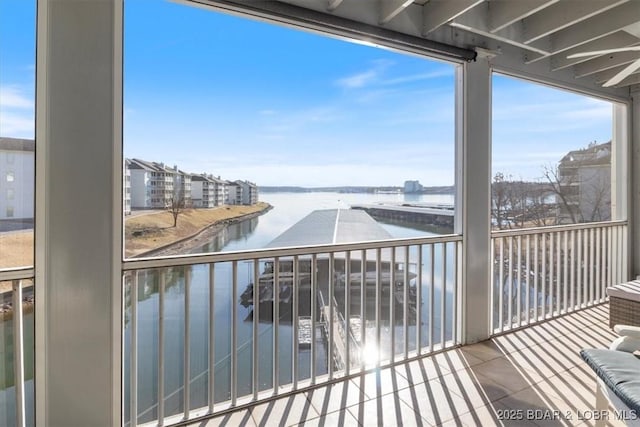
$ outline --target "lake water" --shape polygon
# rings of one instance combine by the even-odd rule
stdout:
[[[189,268],[165,269],[164,327],[165,333],[163,349],[159,351],[159,276],[155,270],[140,273],[137,291],[128,282],[125,286],[124,376],[125,380],[125,420],[130,417],[130,328],[131,310],[129,302],[134,294],[138,300],[138,422],[152,421],[157,418],[159,353],[163,352],[165,365],[164,378],[165,416],[183,412],[185,301],[185,273],[190,275],[189,297],[190,371],[190,408],[206,406],[209,380],[209,271],[207,265],[196,265]],[[229,226],[211,241],[193,252],[231,251],[260,249],[295,223],[315,209],[349,208],[351,204],[386,202],[437,203],[453,203],[453,196],[424,195],[407,197],[394,194],[326,193],[263,193],[259,198],[271,204],[273,209],[254,219]],[[218,263],[214,275],[214,327],[216,332],[215,349],[215,402],[224,402],[230,398],[230,379],[232,304],[236,306],[236,352],[238,360],[238,396],[250,394],[252,389],[251,366],[253,347],[252,307],[245,308],[232,298],[232,263]],[[258,378],[260,391],[273,388],[273,320],[267,316],[258,322],[259,373]],[[278,347],[279,374],[278,380],[281,385],[292,381],[293,334],[291,312],[283,311],[280,316]],[[402,321],[390,320],[388,310],[382,310],[380,349],[368,347],[367,352],[379,353],[379,358],[386,358],[391,351],[401,351],[403,328]],[[3,357],[6,363],[1,374],[0,403],[0,424],[11,425],[14,419],[14,395],[12,357]],[[300,347],[297,376],[299,380],[309,378],[312,364],[319,376],[328,371],[326,345],[318,329],[315,360],[311,360],[311,351]],[[29,356],[26,388],[28,425],[33,425],[33,357],[29,350],[33,348],[33,313],[25,316],[25,344]],[[435,247],[433,337],[441,337],[440,307],[442,282],[442,247]],[[405,224],[380,222],[381,226],[394,237],[403,238],[433,235],[438,230],[412,227]],[[447,339],[451,337],[453,270],[447,267],[445,306],[446,304],[445,335]],[[254,263],[238,263],[236,296],[240,295],[252,280]],[[0,348],[9,356],[12,352],[12,321],[0,322]],[[426,274],[421,284],[423,297],[422,318],[428,319],[430,278]],[[409,348],[415,348],[415,325],[408,325]],[[409,263],[411,272],[416,272],[417,250],[411,250]],[[365,325],[376,317],[374,311],[368,303],[365,312]],[[428,343],[428,325],[423,323],[422,346]],[[376,342],[370,327],[366,331],[367,342]],[[344,313],[344,299],[337,295],[338,309]],[[453,244],[446,247],[448,260],[453,260]],[[423,249],[423,260],[430,260],[429,248]],[[395,342],[389,341],[391,327],[395,332]],[[259,274],[266,268],[263,261],[258,264]],[[351,305],[352,314],[359,313],[360,307]],[[428,261],[423,261],[423,269],[429,269]],[[398,253],[398,259],[403,260],[404,253]]]

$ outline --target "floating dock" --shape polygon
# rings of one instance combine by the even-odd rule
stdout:
[[[453,228],[455,215],[455,210],[453,205],[443,204],[410,204],[406,203],[402,204],[382,203],[377,204],[361,204],[351,205],[351,209],[364,211],[372,217],[376,219],[384,219],[400,221],[409,223],[431,225],[441,227]]]

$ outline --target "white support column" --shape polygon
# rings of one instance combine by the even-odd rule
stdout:
[[[630,222],[631,234],[630,244],[628,246],[633,264],[631,277],[635,277],[640,274],[640,85],[633,87],[631,94],[632,101],[630,107],[631,129],[629,149],[631,153],[632,160],[630,177],[631,179],[631,200],[630,204],[631,214],[629,217]]]
[[[491,71],[487,57],[479,54],[477,60],[464,65],[462,84],[462,163],[463,167],[462,188],[462,225],[464,237],[463,264],[462,320],[462,343],[474,343],[488,338],[490,331],[490,288],[491,284],[490,271],[491,256],[490,243],[491,155]]]
[[[121,424],[121,286],[120,282],[121,238],[121,128],[122,0],[38,0],[36,170],[36,421],[41,426],[108,426]]]

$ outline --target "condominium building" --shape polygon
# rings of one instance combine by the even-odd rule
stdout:
[[[559,191],[557,196],[558,210],[558,223],[603,221],[611,219],[611,142],[600,144],[592,144],[583,149],[571,151],[562,158],[558,166],[558,177]]]
[[[167,167],[162,163],[150,162],[138,159],[131,159],[126,166],[130,169],[131,179],[131,205],[132,209],[148,209],[152,208],[163,209],[170,205],[174,194],[174,183],[176,180],[176,171]]]
[[[35,144],[33,140],[25,139],[0,137],[0,220],[33,219],[34,215],[34,154]]]
[[[216,206],[216,200],[215,183],[212,178],[205,174],[194,175],[191,175],[191,194],[193,205],[194,207],[203,208],[212,208]]]

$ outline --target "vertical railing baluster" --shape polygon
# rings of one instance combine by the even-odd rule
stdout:
[[[252,378],[253,400],[257,400],[259,392],[259,355],[259,315],[260,317],[259,309],[260,305],[259,286],[259,260],[255,259],[253,262],[253,300],[252,343]]]
[[[423,271],[422,263],[423,259],[422,257],[423,245],[417,245],[417,262],[416,267],[417,271],[416,284],[416,330],[415,328],[416,336],[416,354],[421,356],[422,352],[422,287]]]
[[[547,298],[546,291],[546,286],[548,278],[547,275],[547,250],[546,233],[542,233],[541,240],[542,267],[541,284],[541,294],[542,298],[541,305],[542,305],[541,310],[540,320],[544,320],[546,316],[546,302]]]
[[[361,254],[361,265],[360,272],[361,276],[360,283],[360,351],[361,368],[364,369],[365,365],[364,351],[366,342],[366,276],[367,269],[366,267],[367,251],[362,249]]]
[[[519,234],[516,241],[517,245],[517,277],[516,284],[517,282],[516,292],[516,296],[517,300],[516,303],[517,317],[517,321],[516,326],[521,326],[522,324],[521,302],[522,298],[521,292],[522,282],[522,239]]]
[[[298,307],[299,301],[299,261],[298,256],[293,256],[292,276],[292,295],[291,299],[292,307],[292,327],[293,331],[292,336],[292,376],[293,390],[297,389],[298,385],[298,369],[299,327],[298,323],[299,311]]]
[[[230,380],[231,388],[231,405],[235,406],[237,401],[238,387],[237,375],[238,369],[238,357],[237,334],[237,303],[238,299],[237,295],[238,289],[238,261],[234,260],[232,263],[232,278],[231,301],[231,364],[230,368],[231,382]]]
[[[137,424],[138,413],[137,404],[137,393],[138,377],[137,373],[138,369],[138,341],[137,337],[138,331],[138,291],[139,271],[135,271],[133,278],[133,282],[131,292],[131,319],[130,326],[131,330],[130,335],[131,345],[130,356],[130,426],[135,427]]]
[[[311,328],[311,355],[310,353],[311,361],[310,365],[311,375],[311,383],[313,386],[316,382],[316,359],[317,355],[316,346],[316,333],[317,303],[317,255],[313,254],[311,257],[311,320],[312,323]]]
[[[589,302],[589,291],[590,269],[589,255],[590,251],[589,236],[590,235],[589,230],[583,229],[583,275],[582,294],[583,306],[586,307]]]
[[[618,282],[615,283],[620,283],[628,279],[628,257],[625,255],[628,254],[628,240],[627,235],[625,231],[622,227],[618,227],[621,243],[620,254],[622,255],[618,257],[620,264],[620,277]]]
[[[562,302],[561,297],[561,289],[564,278],[561,269],[563,265],[562,262],[561,232],[555,232],[555,239],[556,243],[555,247],[556,251],[556,269],[557,275],[555,289],[556,298],[554,311],[556,315],[560,315]]]
[[[184,386],[183,391],[184,419],[189,419],[190,407],[190,329],[189,325],[190,313],[190,295],[191,273],[191,266],[185,266],[184,269],[184,344],[184,361],[183,365],[184,369],[183,378]]]
[[[602,230],[602,264],[600,268],[600,272],[602,275],[602,279],[600,283],[600,301],[603,302],[606,295],[607,287],[607,252],[608,254],[607,247],[609,245],[608,234],[608,229],[603,227]]]
[[[376,248],[376,307],[375,312],[376,334],[376,347],[378,355],[376,359],[376,366],[379,367],[380,365],[381,353],[381,301],[382,273],[381,252],[381,248]]]
[[[549,316],[553,316],[555,295],[555,290],[557,286],[557,281],[555,276],[556,268],[554,252],[555,244],[555,233],[549,233],[549,279],[549,293],[551,297],[550,306],[548,312]]]
[[[215,316],[215,264],[211,263],[208,270],[209,288],[209,323],[208,356],[209,373],[208,394],[209,413],[213,413],[215,404],[215,340],[216,336],[215,329],[216,325]]]
[[[453,276],[452,303],[453,307],[452,320],[452,344],[454,345],[458,344],[458,328],[460,325],[458,319],[458,284],[459,276],[460,258],[461,254],[459,250],[459,244],[456,242],[454,242],[454,263]]]
[[[405,246],[404,280],[403,297],[404,304],[403,313],[403,334],[404,356],[405,361],[408,357],[409,349],[408,335],[409,309],[409,265],[410,260],[409,257],[409,246]]]
[[[272,294],[273,296],[272,307],[273,319],[273,344],[272,348],[273,360],[273,369],[272,374],[273,392],[274,396],[278,394],[279,384],[279,319],[280,297],[280,262],[279,257],[274,257],[273,272],[273,282],[272,286],[273,290]]]
[[[441,348],[445,348],[446,336],[446,301],[447,279],[447,243],[441,243],[442,249],[442,264],[441,297]]]
[[[500,332],[504,332],[504,325],[505,321],[504,316],[504,288],[505,284],[504,275],[504,237],[498,237],[499,243],[499,254],[498,265],[499,269],[498,286],[498,295],[499,305],[498,309],[499,311],[498,315],[499,327]]]
[[[595,233],[592,227],[589,231],[589,304],[591,305],[595,300],[595,274],[596,276],[595,269]]]
[[[434,347],[433,342],[434,338],[435,308],[435,301],[434,303],[435,291],[435,244],[431,243],[430,245],[430,281],[429,294],[430,292],[429,301],[429,328],[428,332],[429,344],[429,352],[433,352]]]
[[[165,290],[166,278],[165,269],[159,269],[159,305],[158,348],[158,369],[157,373],[158,381],[158,423],[159,427],[164,425],[165,404],[164,401],[164,370],[165,360],[164,356],[165,336]]]
[[[328,278],[328,288],[329,319],[327,319],[329,331],[328,348],[329,360],[330,358],[329,367],[329,380],[333,379],[334,373],[334,359],[336,355],[334,331],[335,316],[334,303],[334,288],[335,284],[334,279],[334,273],[335,269],[334,262],[334,254],[332,251],[329,255]]]
[[[608,271],[606,287],[615,285],[613,281],[613,253],[612,249],[613,235],[614,228],[610,226],[607,230],[608,235],[607,254],[608,252],[607,267],[607,273]]]
[[[576,284],[575,280],[576,272],[576,262],[575,239],[575,233],[573,229],[570,232],[570,295],[569,308],[571,311],[575,310],[575,288]]]
[[[615,245],[614,245],[616,253],[616,284],[620,283],[622,275],[621,266],[622,260],[621,260],[623,253],[620,252],[621,244],[620,239],[620,232],[619,234],[620,229],[618,228],[614,236],[614,241]]]
[[[533,303],[534,309],[534,313],[533,320],[536,321],[539,319],[538,307],[539,293],[538,295],[539,278],[539,274],[540,270],[539,265],[539,234],[535,234],[534,237],[534,299]]]
[[[14,364],[15,402],[15,412],[16,416],[15,421],[17,427],[24,427],[26,424],[26,410],[25,399],[24,376],[24,332],[23,303],[22,280],[12,280],[13,328]]]
[[[489,300],[491,305],[490,322],[490,329],[492,333],[496,333],[498,329],[495,318],[496,310],[500,310],[499,309],[496,304],[496,300],[498,297],[498,293],[495,292],[497,275],[496,268],[497,270],[496,261],[496,244],[500,237],[496,237],[490,236],[490,259],[489,267],[490,275],[490,284],[489,293],[490,297]]]
[[[390,362],[393,363],[395,359],[395,289],[395,282],[396,278],[395,274],[396,266],[396,247],[391,247],[390,271],[389,282],[389,330],[390,352]]]
[[[583,261],[582,240],[583,230],[577,230],[576,234],[577,239],[576,244],[577,253],[576,260],[577,258],[576,273],[576,308],[582,308],[582,285],[583,277],[582,273],[583,267]]]
[[[530,297],[531,289],[530,284],[531,274],[530,256],[531,248],[530,235],[526,235],[525,246],[526,247],[525,274],[526,278],[525,283],[525,310],[526,308],[525,317],[525,323],[528,324],[530,323],[530,312],[531,308],[530,301]]]
[[[507,311],[508,319],[508,325],[509,329],[513,328],[513,236],[509,236],[508,239],[508,292],[507,296],[508,300],[508,307]]]
[[[351,252],[346,250],[345,257],[345,293],[344,297],[345,305],[345,351],[347,360],[345,366],[345,375],[350,375],[351,357],[351,347],[350,343],[351,339],[350,310],[351,298],[350,299],[351,289],[351,280],[350,276],[351,266]]]
[[[569,284],[568,263],[568,232],[565,230],[563,233],[563,287],[563,303],[562,312],[568,312],[568,288]],[[559,309],[559,313],[561,312]]]
[[[595,282],[594,280],[595,285],[594,303],[600,300],[600,284],[598,283],[601,278],[600,275],[601,253],[601,229],[595,229],[596,238],[595,249]]]

